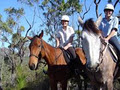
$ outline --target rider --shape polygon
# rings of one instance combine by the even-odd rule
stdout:
[[[74,31],[72,27],[68,26],[69,22],[69,16],[67,15],[63,15],[61,19],[62,26],[58,31],[56,37],[56,47],[60,47],[64,49],[64,50],[70,54],[71,57],[72,55],[72,59],[70,60],[66,60],[67,64],[72,63],[72,62],[76,57],[75,49],[74,49],[72,44],[75,32]]]
[[[101,29],[103,33],[102,32],[105,41],[109,41],[109,43],[111,43],[117,50],[119,54],[117,55],[120,55],[120,45],[118,40],[117,37],[118,26],[119,22],[117,17],[113,16],[114,8],[112,4],[107,4],[104,9],[105,17],[103,18],[99,27],[100,31]]]

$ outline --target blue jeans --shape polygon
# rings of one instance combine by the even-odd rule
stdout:
[[[111,44],[116,48],[118,53],[119,53],[118,55],[120,55],[120,49],[120,45],[118,40],[116,36],[112,37],[109,41],[110,45]]]

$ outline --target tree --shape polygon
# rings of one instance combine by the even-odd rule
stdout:
[[[61,16],[64,14],[66,14],[70,16],[74,15],[74,13],[79,12],[81,12],[82,5],[81,7],[79,0],[66,0],[68,1],[64,0],[41,0],[43,1],[37,0],[24,0],[26,1],[22,0],[18,0],[19,2],[24,3],[34,8],[35,8],[35,7],[40,9],[36,9],[40,11],[38,11],[38,16],[40,16],[39,14],[42,14],[40,13],[42,9],[43,14],[42,12],[43,16],[44,16],[44,20],[42,20],[44,26],[42,27],[45,27],[44,30],[49,37],[49,41],[54,42],[55,34],[56,31],[60,28],[61,24]],[[40,19],[43,18],[43,17],[39,17]]]
[[[49,40],[53,46],[54,45],[56,44],[54,42],[55,38],[55,34],[54,34],[61,26],[61,17],[63,14],[67,14],[71,17],[77,16],[75,15],[78,14],[84,19],[87,17],[88,12],[90,12],[91,6],[94,5],[96,6],[94,7],[95,11],[91,13],[96,13],[96,17],[100,16],[98,10],[100,7],[99,3],[100,4],[102,0],[90,0],[92,1],[86,0],[16,0],[22,4],[29,5],[27,6],[32,8],[32,10],[33,16],[30,17],[34,19],[28,20],[26,16],[25,17],[26,12],[23,10],[26,8],[21,8],[17,9],[13,7],[12,7],[5,9],[5,10],[7,17],[5,21],[2,20],[2,13],[0,16],[0,34],[2,35],[1,38],[3,43],[7,43],[8,47],[6,52],[6,50],[4,50],[5,54],[4,60],[5,59],[9,60],[9,66],[11,73],[11,77],[13,74],[13,78],[15,78],[16,68],[17,64],[19,63],[19,64],[23,62],[24,58],[25,52],[28,46],[26,43],[26,36],[27,36],[29,32],[33,35],[38,33],[43,29],[46,33],[46,34],[49,38],[48,42]],[[74,30],[76,31],[76,33],[75,46],[78,47],[80,46],[80,40],[79,38],[81,37],[80,34],[82,30],[76,20],[75,22],[73,21],[78,19],[76,18],[72,18],[73,27],[78,28]],[[28,29],[25,29],[25,25],[22,25],[21,19],[23,17],[23,15],[25,20],[29,26]],[[109,0],[107,1],[113,3],[115,8],[119,2],[119,0]],[[34,30],[34,28],[33,28],[37,21],[38,18],[39,20],[39,25],[37,26],[38,30]],[[90,2],[90,5],[86,5],[88,4],[85,2]],[[73,25],[77,24],[77,26],[76,27]],[[25,33],[24,37],[23,34],[23,33]],[[82,9],[85,8],[84,10]],[[91,18],[90,16],[89,18]],[[32,32],[33,30],[33,34]],[[13,82],[14,84],[14,81]]]
[[[15,82],[16,73],[15,72],[16,68],[16,64],[19,64],[16,62],[20,62],[16,60],[20,60],[17,58],[20,57],[24,55],[24,49],[26,48],[20,46],[22,45],[24,41],[23,38],[22,33],[25,29],[24,26],[20,25],[19,23],[19,19],[20,19],[23,14],[24,16],[24,9],[22,8],[19,9],[11,8],[12,7],[5,9],[5,11],[8,15],[8,16],[5,22],[4,23],[1,19],[1,25],[0,27],[2,31],[2,40],[5,40],[3,41],[8,43],[8,52],[4,51],[5,55],[5,56],[3,57],[8,58],[11,72],[11,84],[13,84],[14,86]]]

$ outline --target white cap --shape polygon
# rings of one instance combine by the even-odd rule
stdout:
[[[114,10],[114,6],[111,4],[107,4],[104,9],[105,11],[107,9],[115,11]]]
[[[69,20],[69,16],[67,15],[63,15],[61,19],[62,20],[70,21]]]

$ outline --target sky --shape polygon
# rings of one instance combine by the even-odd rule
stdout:
[[[2,14],[2,19],[4,22],[7,18],[6,13],[5,14],[4,9],[11,7],[15,7],[16,9],[24,7],[22,8],[25,8],[25,16],[21,18],[20,23],[20,24],[25,26],[25,30],[27,31],[29,27],[28,23],[26,22],[25,18],[28,20],[31,25],[32,25],[33,17],[34,15],[33,14],[34,10],[26,5],[25,4],[21,4],[18,2],[16,1],[18,0],[5,0],[1,2],[0,3],[0,7],[1,5],[0,12],[1,16]],[[33,28],[32,29],[33,32],[35,32],[39,30],[40,29],[38,25],[41,23],[42,25],[42,21],[43,21],[45,20],[34,19],[36,20]],[[48,37],[44,37],[46,41],[47,39],[48,41]],[[9,45],[7,43],[3,45],[5,45],[5,47]],[[1,48],[2,44],[0,41],[0,46]],[[25,36],[25,33],[23,33],[23,36]]]
[[[33,12],[34,12],[32,8],[31,10],[31,8],[21,4],[16,1],[18,0],[2,0],[4,1],[0,2],[0,7],[1,5],[0,10],[0,15],[1,13],[3,17],[2,20],[5,21],[7,16],[6,17],[6,13],[4,11],[5,8],[13,7],[18,8],[24,7],[25,8],[25,12],[26,12],[25,16],[31,24],[32,22]],[[93,2],[90,10],[86,15],[84,21],[90,18],[94,18],[92,19],[96,20],[96,16],[94,6],[95,6]],[[103,13],[104,8],[107,3],[107,0],[101,0],[100,4],[98,8],[98,12],[99,14],[102,13],[103,18],[104,16],[104,11]],[[77,20],[79,15],[80,14],[75,14],[72,16],[70,16],[70,21],[69,25],[71,26],[76,25],[78,24],[75,24],[79,22]],[[37,26],[45,20],[43,19],[40,20],[39,18],[37,21],[37,18],[33,29],[31,29],[35,31],[36,29],[40,29],[40,26]],[[25,17],[23,17],[20,23],[24,25],[25,25],[25,26],[26,31],[29,27],[27,23],[24,18]],[[119,10],[120,10],[120,9],[118,9],[120,5],[120,4],[117,4],[116,9],[115,7],[114,15],[117,15]],[[87,9],[91,3],[91,1],[94,1],[92,0],[85,0],[87,1],[86,3],[87,5]],[[48,41],[48,37],[46,36],[44,37],[43,37],[45,41]],[[83,6],[83,14],[85,10],[85,9]],[[74,26],[75,31],[77,29],[76,26]],[[2,44],[0,41],[0,48]],[[42,12],[43,11],[39,12],[42,13]],[[71,22],[76,22],[74,23]],[[81,14],[82,16],[82,13]]]

